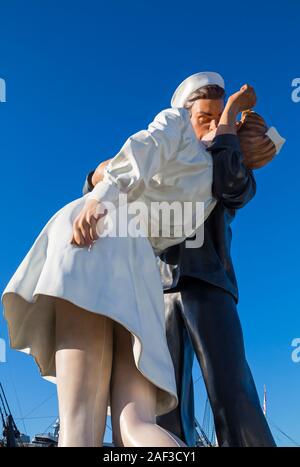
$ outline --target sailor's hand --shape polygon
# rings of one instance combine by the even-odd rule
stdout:
[[[98,239],[97,230],[97,223],[101,218],[105,216],[107,212],[104,207],[102,203],[90,198],[86,203],[81,211],[74,221],[73,226],[72,239],[71,237],[70,243],[81,247],[85,246],[89,247]]]
[[[248,84],[244,84],[239,91],[233,94],[228,98],[227,105],[235,110],[237,114],[242,111],[250,109],[256,105],[257,97],[254,88]]]

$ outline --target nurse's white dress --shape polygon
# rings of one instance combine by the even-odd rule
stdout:
[[[212,179],[212,159],[202,143],[196,138],[187,109],[181,108],[170,108],[160,112],[149,125],[147,130],[140,131],[128,138],[119,152],[107,166],[103,181],[96,185],[93,191],[70,202],[53,215],[41,231],[2,293],[5,318],[8,324],[11,347],[30,354],[34,357],[42,377],[55,383],[55,326],[54,297],[61,297],[89,311],[106,316],[122,324],[131,332],[134,360],[139,371],[158,388],[156,414],[161,415],[175,408],[178,402],[174,369],[166,338],[163,293],[156,255],[168,246],[183,241],[186,235],[181,237],[109,236],[98,238],[90,249],[70,244],[74,220],[89,198],[115,203],[120,193],[126,193],[130,202],[141,201],[149,208],[151,201],[193,201],[204,202],[204,219],[208,216],[216,203],[211,193]],[[116,212],[123,208],[117,206]]]

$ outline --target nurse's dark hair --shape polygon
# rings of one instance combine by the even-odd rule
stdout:
[[[198,89],[191,94],[186,102],[185,101],[184,107],[190,111],[191,114],[191,109],[194,102],[199,99],[213,99],[211,100],[225,99],[225,93],[224,89],[217,85],[207,85]]]

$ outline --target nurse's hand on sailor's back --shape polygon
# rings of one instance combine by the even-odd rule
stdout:
[[[70,241],[71,244],[81,247],[89,247],[99,238],[98,234],[99,230],[99,226],[98,222],[106,215],[107,211],[102,203],[94,199],[90,199],[86,201],[84,206],[74,221],[72,235]]]
[[[94,199],[89,199],[86,203],[84,207],[74,221],[72,237],[70,243],[81,247],[88,246],[88,247],[99,238],[97,231],[102,226],[99,226],[98,222],[106,213],[106,212],[98,201]],[[93,190],[97,183],[102,182],[104,175],[104,170],[110,159],[103,161],[92,171],[87,176],[83,188],[83,195],[85,195]]]

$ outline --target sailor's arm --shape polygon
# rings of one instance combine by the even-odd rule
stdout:
[[[248,169],[243,161],[243,156],[237,134],[237,116],[241,111],[254,106],[256,102],[256,96],[253,88],[248,85],[244,85],[238,92],[229,97],[219,122],[215,137],[208,149],[212,153],[213,159],[213,184],[212,189],[214,197],[228,208],[237,209],[243,207],[248,201],[252,199],[256,192],[256,184],[252,170]]]

